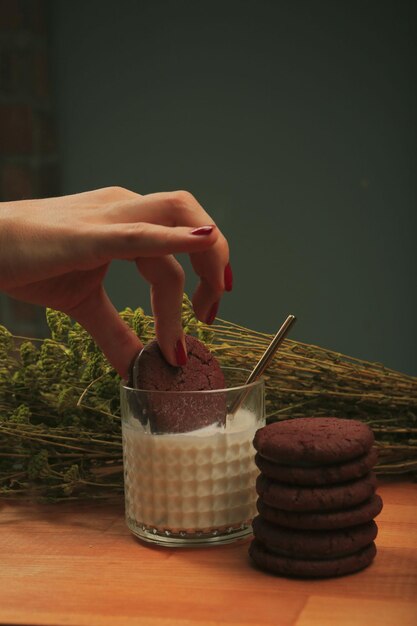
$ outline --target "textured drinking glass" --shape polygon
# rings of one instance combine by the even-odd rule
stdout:
[[[264,381],[261,379],[249,385],[242,386],[248,372],[231,368],[223,368],[228,387],[220,390],[186,392],[144,391],[121,386],[121,402],[126,519],[129,529],[142,540],[165,546],[201,546],[235,541],[251,534],[251,521],[256,513],[256,497],[255,483],[258,472],[254,462],[255,451],[252,443],[256,430],[265,424],[264,409]],[[238,396],[242,401],[234,416],[227,413],[227,408],[232,406]]]

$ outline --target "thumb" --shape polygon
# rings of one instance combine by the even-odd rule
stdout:
[[[101,349],[108,360],[122,378],[127,379],[129,367],[134,358],[143,346],[140,340],[124,321],[120,317],[114,306],[101,285],[97,290],[93,292],[74,309],[69,313],[77,322],[81,324],[92,337]]]

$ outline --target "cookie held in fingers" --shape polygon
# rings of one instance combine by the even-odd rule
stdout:
[[[204,344],[197,339],[188,335],[184,337],[188,356],[184,366],[175,367],[169,364],[165,359],[156,340],[149,343],[140,354],[134,386],[139,390],[150,391],[146,396],[147,406],[147,416],[153,432],[169,432],[173,433],[188,432],[215,423],[224,423],[226,416],[226,402],[223,394],[199,394],[194,392],[224,389],[225,381],[223,373],[216,359]]]

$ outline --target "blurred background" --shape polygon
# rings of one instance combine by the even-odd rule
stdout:
[[[219,316],[260,331],[274,332],[289,312],[299,317],[291,337],[417,375],[416,214],[416,117],[417,3],[413,0],[193,0],[0,0],[0,192],[2,201],[74,193],[103,186],[120,185],[141,193],[180,189],[191,190],[229,238],[235,281],[234,291],[223,298]],[[150,312],[148,289],[129,263],[115,262],[106,279],[106,287],[117,308],[142,306]],[[45,335],[44,311],[0,295],[0,321],[18,334]],[[187,270],[187,291],[191,294],[196,283],[186,259],[181,259]]]

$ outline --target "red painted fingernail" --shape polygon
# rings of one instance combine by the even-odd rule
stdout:
[[[178,340],[176,344],[175,350],[175,354],[178,367],[179,366],[183,366],[185,365],[187,361],[187,357],[183,344],[181,340]]]
[[[205,236],[210,235],[214,228],[213,224],[209,226],[204,226],[196,228],[190,232],[192,233],[190,234],[201,236]]]
[[[215,319],[216,316],[218,311],[219,306],[219,302],[216,302],[211,308],[207,318],[206,323],[209,325],[211,325]]]
[[[230,263],[228,263],[225,268],[224,273],[224,278],[225,290],[228,292],[232,291],[233,285],[233,275]]]

